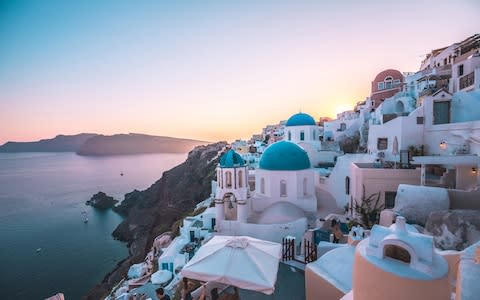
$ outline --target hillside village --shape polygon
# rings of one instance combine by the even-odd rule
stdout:
[[[218,154],[219,162],[209,198],[198,204],[194,213],[183,220],[177,235],[166,233],[156,238],[144,262],[131,267],[127,278],[118,284],[107,299],[128,299],[134,294],[145,294],[156,300],[155,289],[162,286],[172,298],[178,299],[183,276],[209,283],[191,291],[193,298],[222,299],[235,295],[241,299],[353,299],[357,300],[394,299],[480,299],[480,259],[480,33],[431,52],[421,61],[419,71],[385,69],[371,80],[371,94],[332,120],[313,112],[300,112],[277,124],[267,126],[249,140],[238,140],[228,145]],[[228,284],[212,280],[207,276],[195,278],[194,267],[204,259],[202,248],[220,236],[253,238],[279,246],[274,255],[281,263],[274,272],[274,286],[258,288],[263,294],[253,296],[238,278]],[[233,248],[248,247],[245,238]]]

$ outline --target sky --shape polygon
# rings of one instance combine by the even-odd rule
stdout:
[[[248,138],[268,124],[275,124],[300,111],[308,113],[317,119],[347,110],[370,94],[371,80],[382,70],[392,68],[402,71],[417,71],[423,57],[433,49],[452,44],[480,31],[480,0],[446,1],[273,1],[132,1],[0,0],[0,144],[9,141],[27,141],[53,137],[58,134],[74,134],[82,132],[109,134],[132,132],[189,138],[211,141]]]

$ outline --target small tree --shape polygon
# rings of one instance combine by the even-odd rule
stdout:
[[[354,201],[354,205],[353,209],[357,214],[359,219],[359,223],[363,225],[365,228],[370,229],[372,228],[374,224],[378,223],[380,213],[384,208],[384,204],[380,204],[380,198],[381,192],[376,193],[372,194],[367,197],[365,195],[365,186],[363,186],[362,200],[359,204],[355,198]]]

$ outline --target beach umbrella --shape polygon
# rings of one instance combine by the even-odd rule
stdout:
[[[182,276],[201,281],[210,281],[217,282],[234,286],[244,289],[258,291],[268,295],[274,293],[274,287],[277,277],[278,267],[281,254],[281,244],[262,240],[244,236],[215,236],[200,248],[193,258],[185,265],[181,272]]]

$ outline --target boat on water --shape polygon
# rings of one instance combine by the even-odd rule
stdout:
[[[83,217],[83,221],[84,223],[88,223],[89,219],[88,218],[87,213],[86,211],[82,211],[81,213]]]
[[[38,253],[42,251],[42,248],[37,248],[36,251]]]

